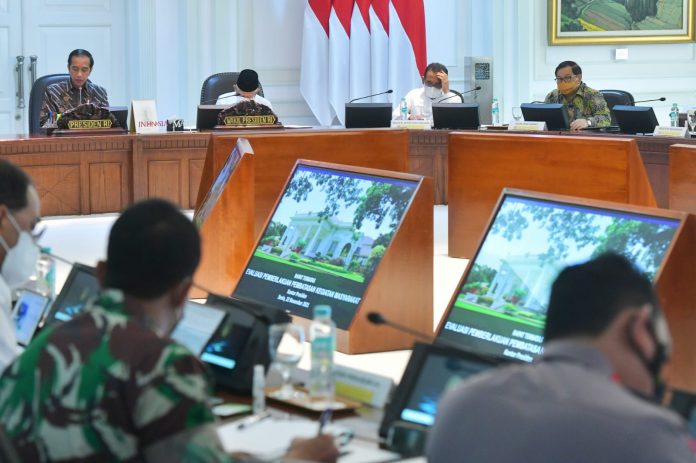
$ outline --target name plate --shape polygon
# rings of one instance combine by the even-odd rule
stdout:
[[[508,131],[524,131],[528,132],[545,131],[547,130],[546,123],[543,121],[514,121],[508,125]]]
[[[224,116],[223,122],[225,126],[235,126],[258,125],[275,125],[277,122],[277,117],[274,115],[262,115],[234,116]]]
[[[364,403],[377,408],[383,408],[394,385],[392,379],[360,370],[338,365],[334,365],[334,369],[336,392],[337,395]]]
[[[101,119],[97,120],[72,120],[68,122],[68,129],[108,129],[112,127],[112,121],[108,119]]]
[[[430,130],[432,127],[432,122],[429,120],[391,120],[391,128],[396,128],[416,130]]]
[[[653,133],[653,136],[668,137],[677,137],[686,138],[688,135],[688,129],[686,126],[682,127],[662,126],[656,126]]]

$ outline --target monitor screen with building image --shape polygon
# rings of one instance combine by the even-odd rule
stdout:
[[[334,320],[339,328],[347,329],[378,266],[410,205],[419,183],[415,180],[379,176],[301,163],[296,165],[237,286],[233,295],[257,301],[305,318],[312,318],[312,308],[320,303],[332,306]]]
[[[636,208],[606,203],[599,207],[590,205],[597,202],[552,195],[504,191],[476,254],[470,263],[451,302],[438,331],[438,338],[481,353],[529,362],[541,353],[548,300],[552,283],[562,268],[586,261],[606,251],[613,251],[625,255],[654,281],[662,266],[665,257],[681,222],[666,212],[662,216],[656,209],[654,214],[636,212]]]

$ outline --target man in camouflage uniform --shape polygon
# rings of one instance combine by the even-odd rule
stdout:
[[[69,79],[49,85],[45,91],[40,116],[40,125],[44,126],[52,113],[54,118],[67,111],[75,108],[85,103],[92,103],[99,107],[109,107],[107,91],[102,87],[92,83],[88,78],[92,71],[94,63],[94,59],[89,51],[81,49],[76,49],[69,54],[68,61]]]
[[[600,92],[589,87],[582,81],[582,71],[579,65],[572,61],[564,61],[557,66],[555,72],[557,88],[548,94],[545,99],[545,103],[558,103],[563,104],[568,115],[571,130],[579,130],[590,127],[608,127],[611,123],[610,111],[604,98]]]
[[[110,234],[106,261],[98,264],[97,275],[105,289],[91,309],[67,323],[47,328],[6,371],[0,381],[0,420],[24,462],[97,462],[116,461],[139,462],[225,462],[233,460],[222,449],[214,427],[215,419],[206,401],[211,392],[205,368],[191,352],[167,337],[181,316],[200,256],[200,239],[194,225],[172,205],[162,200],[148,200],[132,206],[115,222]],[[329,461],[335,460],[336,450],[330,437],[299,441],[289,450],[288,457]]]

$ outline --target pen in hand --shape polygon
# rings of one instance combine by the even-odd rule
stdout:
[[[319,420],[318,436],[321,436],[325,425],[329,423],[332,417],[333,411],[331,408],[326,408],[322,413]]]
[[[244,419],[237,425],[237,429],[240,430],[244,429],[270,417],[270,413],[265,412],[250,416]]]

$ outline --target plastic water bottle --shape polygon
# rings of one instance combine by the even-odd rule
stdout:
[[[47,247],[43,247],[41,250],[41,254],[37,262],[35,289],[38,293],[45,295],[53,299],[55,298],[55,286],[56,264],[54,259],[50,255],[51,249]]]
[[[492,114],[492,124],[495,125],[500,125],[500,107],[497,98],[494,98],[492,101],[491,116]]]
[[[314,318],[309,327],[311,346],[311,367],[309,379],[309,391],[311,399],[327,401],[326,408],[330,407],[333,402],[335,393],[334,370],[334,356],[336,333],[336,326],[331,317],[331,307],[327,305],[316,305],[314,309]]]
[[[400,110],[401,120],[408,120],[408,106],[405,98],[402,98],[400,104]]]
[[[264,412],[266,407],[265,400],[265,372],[263,364],[256,364],[253,371],[252,392],[252,410],[254,415],[259,414]]]
[[[678,127],[679,113],[679,108],[677,103],[673,103],[673,104],[670,111],[670,125],[673,127]]]

